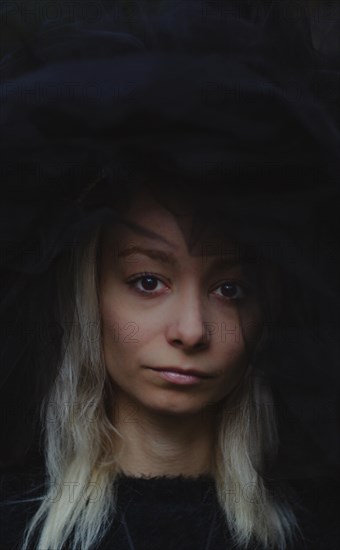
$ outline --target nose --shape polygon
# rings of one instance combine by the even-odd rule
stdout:
[[[179,295],[174,306],[174,312],[171,323],[168,326],[168,341],[173,345],[187,350],[204,348],[208,346],[208,341],[207,337],[206,324],[204,320],[203,306],[202,301],[195,289],[192,288],[186,292]]]

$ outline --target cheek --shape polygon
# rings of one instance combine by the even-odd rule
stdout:
[[[100,298],[100,309],[101,323],[102,345],[105,352],[109,346],[110,346],[117,341],[116,334],[117,330],[117,326],[119,326],[119,315],[117,315],[117,309],[112,307],[109,301],[105,299],[105,296],[101,295]]]
[[[102,293],[100,297],[101,331],[102,345],[103,352],[106,366],[110,373],[113,371],[115,365],[119,363],[122,354],[122,350],[124,343],[124,334],[122,334],[122,329],[126,324],[118,304],[113,302],[112,297]]]
[[[237,310],[230,312],[220,321],[213,328],[213,336],[219,347],[225,354],[235,358],[243,354],[250,352],[255,348],[263,329],[263,322],[261,313],[256,305],[243,310]]]
[[[248,367],[251,362],[253,352],[260,337],[262,330],[262,323],[260,315],[256,316],[249,316],[246,321],[244,319],[240,322],[227,323],[220,335],[219,339],[218,348],[219,362],[223,365],[222,370],[222,376],[224,380],[223,389],[225,394],[230,392],[237,384],[243,376]]]
[[[137,346],[146,340],[145,320],[142,315],[138,315],[134,312],[129,311],[126,307],[122,307],[118,304],[114,306],[111,304],[103,304],[101,308],[102,345],[104,349],[112,348],[117,352],[126,354],[131,353],[139,347]]]
[[[225,346],[224,354],[223,359],[223,377],[228,381],[234,381],[238,379],[242,374],[249,363],[247,354],[244,347],[240,341],[238,344],[234,343],[233,346]]]
[[[257,301],[255,299],[244,312],[241,312],[239,319],[239,323],[240,343],[245,352],[250,360],[253,353],[260,339],[263,332],[263,324],[264,322],[263,313]]]
[[[145,343],[145,331],[143,325],[143,318],[130,311],[126,306],[119,298],[115,299],[112,294],[106,294],[102,293],[100,297],[101,328],[102,348],[106,368],[112,380],[122,386],[126,385],[126,380],[130,380],[129,385],[134,374],[133,370],[141,348]]]
[[[123,294],[116,290],[104,285],[99,298],[99,304],[103,333],[107,336],[111,335],[114,336],[118,333],[122,333],[122,331],[127,330],[129,322],[131,325],[131,318],[134,316],[129,313],[129,309],[124,302],[122,295]],[[115,337],[113,341],[115,342],[124,339],[124,334],[119,337],[121,338]]]

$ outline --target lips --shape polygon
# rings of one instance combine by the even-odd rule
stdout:
[[[181,374],[189,376],[190,375],[195,376],[201,378],[212,378],[212,376],[195,369],[183,369],[176,367],[168,366],[170,367],[149,367],[153,370],[161,371],[170,372]]]

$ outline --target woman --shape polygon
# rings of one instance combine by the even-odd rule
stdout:
[[[263,321],[252,278],[247,279],[241,268],[243,262],[233,242],[206,229],[206,239],[197,242],[189,254],[182,230],[189,236],[191,227],[190,213],[184,216],[182,209],[179,219],[149,195],[146,188],[133,201],[126,214],[126,222],[105,228],[99,246],[100,255],[96,263],[91,249],[77,250],[79,257],[74,270],[78,275],[75,300],[78,305],[64,358],[54,389],[49,397],[45,417],[48,421],[50,470],[59,465],[57,477],[50,482],[52,491],[45,501],[50,513],[50,526],[46,523],[46,537],[51,537],[56,518],[62,514],[64,521],[59,535],[65,536],[72,529],[72,514],[86,513],[83,491],[90,484],[88,498],[96,502],[99,526],[105,517],[113,518],[113,511],[104,497],[105,486],[111,492],[116,473],[122,472],[130,476],[197,476],[214,473],[219,481],[220,494],[231,517],[235,514],[244,541],[253,529],[269,540],[290,529],[289,521],[294,516],[280,501],[273,504],[255,467],[266,446],[274,448],[276,441],[275,425],[271,410],[266,410],[270,396],[253,374],[249,362],[261,334]],[[184,377],[153,370],[166,367],[196,370],[209,378]],[[228,254],[202,254],[202,243],[223,244]],[[219,437],[219,450],[213,452],[218,412],[223,401],[223,429]],[[41,545],[59,546],[61,540],[42,538]],[[80,482],[74,485],[74,501],[70,503],[69,487],[76,479]],[[266,525],[266,508],[276,518]],[[83,523],[81,535],[91,536]],[[234,437],[235,457],[229,457]],[[65,410],[64,402],[79,405]],[[213,461],[218,451],[221,455],[214,466]],[[153,237],[144,235],[145,231],[153,232]],[[246,522],[253,525],[247,533]],[[241,416],[248,418],[245,427]]]
[[[313,447],[306,419],[302,429],[291,430],[289,406],[276,422],[277,405],[294,405],[294,384],[300,384],[295,396],[305,406],[311,381],[305,382],[306,364],[313,380],[314,327],[321,297],[335,313],[333,278],[324,281],[323,263],[311,266],[311,245],[327,243],[330,229],[324,226],[332,212],[329,201],[338,197],[335,181],[336,131],[328,112],[309,91],[311,65],[299,77],[290,43],[283,59],[271,34],[283,28],[275,19],[255,24],[248,13],[224,18],[211,13],[208,3],[190,2],[181,11],[178,6],[157,17],[152,14],[131,23],[113,16],[95,20],[94,30],[84,22],[80,33],[57,26],[35,33],[30,52],[34,69],[16,78],[17,90],[29,85],[39,92],[39,101],[10,90],[5,99],[6,152],[16,167],[39,166],[38,177],[13,178],[25,218],[15,222],[16,232],[25,244],[27,226],[38,241],[40,250],[17,249],[6,257],[6,277],[16,276],[4,311],[8,314],[10,301],[24,296],[20,322],[24,327],[39,319],[39,338],[34,331],[27,357],[15,356],[6,364],[12,395],[21,395],[32,417],[26,443],[6,462],[15,462],[42,432],[39,449],[44,467],[39,496],[25,523],[22,547],[53,548],[145,547],[226,548],[233,541],[239,548],[332,547],[336,533],[304,532],[303,502],[287,480],[314,475],[322,461],[316,455],[308,465],[305,458]],[[182,377],[156,370],[170,367],[199,371],[203,377]],[[304,99],[302,107],[286,88],[292,77]],[[18,371],[36,393],[36,404],[24,384],[17,385]],[[21,59],[10,66],[9,77],[17,76]],[[35,365],[33,378],[24,366],[29,360]],[[13,199],[13,188],[6,186],[6,198]],[[334,365],[334,346],[328,348],[329,358]],[[18,128],[26,143],[18,147]],[[304,49],[300,59],[313,63]],[[35,431],[37,409],[42,420]],[[321,229],[325,231],[319,241],[313,240]],[[295,458],[296,437],[301,439]]]

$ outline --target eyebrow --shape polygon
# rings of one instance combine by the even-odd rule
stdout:
[[[175,248],[173,244],[170,242],[164,237],[155,232],[140,225],[134,222],[125,219],[120,222],[132,231],[138,234],[141,234],[149,238],[163,242],[172,248]]]
[[[177,265],[178,262],[174,255],[170,253],[156,249],[145,248],[138,246],[133,246],[119,252],[118,254],[118,258],[125,257],[137,253],[145,255],[160,262],[172,265]]]
[[[133,246],[123,250],[118,253],[118,258],[125,257],[134,254],[139,253],[161,262],[165,264],[178,266],[179,262],[175,256],[171,253],[166,252],[158,249],[152,249],[139,246]],[[236,266],[240,266],[241,264],[240,258],[230,256],[232,257],[222,257],[216,258],[211,262],[210,267],[216,269],[220,268]]]

